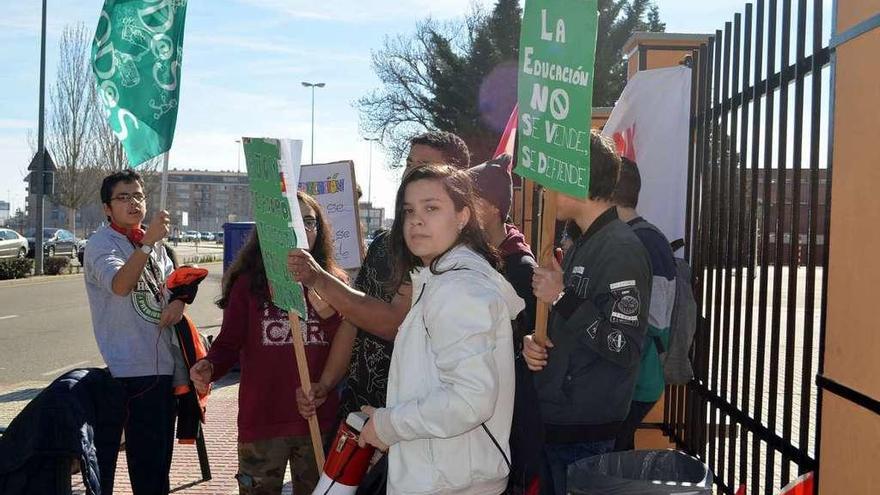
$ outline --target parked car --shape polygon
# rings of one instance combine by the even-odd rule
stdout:
[[[200,239],[204,241],[213,241],[214,239],[214,234],[210,232],[201,232],[200,235]]]
[[[92,231],[83,239],[77,240],[77,258],[81,266],[84,266],[84,250],[89,239],[96,231]]]
[[[0,229],[0,258],[24,258],[27,254],[29,250],[29,245],[27,239],[11,229]]]
[[[51,257],[63,255],[72,258],[76,257],[77,253],[77,241],[74,235],[69,231],[63,229],[53,228],[43,228],[43,252],[45,257]],[[35,231],[29,231],[26,236],[29,247],[27,257],[34,257]]]
[[[187,231],[181,234],[181,240],[184,242],[192,242],[200,240],[200,233],[197,231]]]
[[[224,233],[222,232],[218,232],[214,233],[214,239],[216,243],[222,245],[224,242]]]

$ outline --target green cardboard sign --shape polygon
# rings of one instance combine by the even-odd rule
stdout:
[[[301,318],[306,316],[305,304],[301,286],[292,277],[287,268],[287,256],[289,251],[297,247],[297,238],[294,230],[291,226],[292,213],[298,215],[299,211],[291,212],[291,204],[282,189],[281,168],[281,153],[279,139],[242,138],[255,221],[265,268],[274,305],[286,311],[298,313]]]
[[[518,162],[514,172],[546,187],[579,198],[586,198],[589,187],[590,132],[592,106],[593,73],[598,19],[597,0],[527,0],[521,32],[518,83]]]

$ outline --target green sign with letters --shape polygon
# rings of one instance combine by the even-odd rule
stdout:
[[[296,312],[302,318],[306,316],[305,304],[301,286],[292,277],[287,268],[287,256],[289,251],[297,247],[297,240],[295,232],[291,225],[291,205],[285,193],[282,181],[280,141],[276,139],[242,138],[245,155],[255,222],[260,242],[260,246],[273,303],[278,307],[289,312]]]
[[[585,198],[589,189],[590,129],[592,108],[593,74],[598,20],[597,0],[527,0],[521,32],[518,78],[518,162],[515,172],[548,188],[579,198]]]

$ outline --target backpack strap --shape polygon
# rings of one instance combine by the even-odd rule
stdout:
[[[501,454],[507,466],[509,471],[512,471],[512,466],[510,461],[508,457],[496,439],[487,426],[484,421],[481,425],[495,446]]]

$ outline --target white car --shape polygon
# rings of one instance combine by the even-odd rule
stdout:
[[[29,247],[27,239],[11,229],[4,229],[0,228],[0,258],[24,258],[27,256]]]

